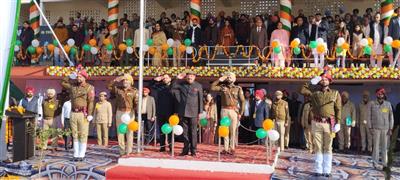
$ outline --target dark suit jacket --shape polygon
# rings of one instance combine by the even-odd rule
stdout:
[[[255,127],[262,127],[263,121],[268,118],[269,118],[269,110],[268,106],[264,100],[260,100],[262,101],[257,105],[255,101],[255,120],[254,118]]]
[[[178,80],[173,83],[173,89],[177,91],[178,99],[178,104],[177,108],[179,116],[183,117],[194,118],[198,117],[198,116],[203,110],[203,91],[201,83],[195,82],[191,84],[190,84],[185,81],[178,81]]]
[[[294,26],[292,30],[291,31],[290,41],[291,41],[296,38],[298,38],[300,39],[300,43],[306,45],[304,44],[308,44],[309,38],[308,27],[307,25],[304,25],[300,26]]]
[[[318,27],[316,24],[313,24],[311,30],[310,41],[314,41],[318,38],[320,38],[324,39],[324,42],[327,42],[327,34],[329,26],[326,21],[321,21],[321,22]],[[316,35],[317,33],[317,37]]]
[[[34,32],[32,28],[30,27],[26,28],[28,29],[22,28],[21,30],[20,39],[22,43],[22,47],[24,51],[30,46],[32,41],[34,38]]]
[[[389,36],[390,36],[395,40],[399,40],[400,38],[400,26],[398,20],[398,16],[394,17],[390,20],[388,35]]]
[[[175,95],[173,91],[172,90],[172,85],[167,85],[161,82],[152,81],[150,84],[151,90],[151,94],[154,98],[156,103],[156,114],[159,120],[166,121],[168,120],[166,119],[159,119],[162,118],[167,118],[176,112],[175,108],[177,104],[177,100]]]
[[[192,46],[196,47],[203,44],[202,37],[202,32],[200,27],[196,27],[194,33],[195,33],[194,37],[194,41],[192,42]],[[192,40],[193,28],[194,27],[190,27],[187,32],[186,34],[186,38],[184,39],[188,39]]]
[[[261,50],[266,46],[268,46],[268,38],[267,31],[266,29],[262,27],[260,32],[257,32],[257,27],[253,27],[251,30],[250,37],[250,45],[254,45],[257,46]]]
[[[383,44],[384,38],[384,25],[382,21],[381,23],[380,21],[378,30],[380,35],[380,41],[379,39],[380,44]],[[374,39],[375,33],[374,29],[373,25],[374,27],[374,22],[371,22],[369,26],[370,30],[370,32],[369,37],[373,39]]]

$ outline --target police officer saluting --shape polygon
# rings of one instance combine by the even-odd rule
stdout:
[[[88,132],[89,126],[89,122],[94,119],[92,115],[94,110],[94,100],[95,94],[94,87],[86,82],[86,79],[88,79],[88,75],[81,65],[77,67],[77,72],[72,73],[69,77],[65,77],[62,81],[61,85],[69,91],[71,99],[72,110],[70,120],[71,127],[73,139],[74,161],[82,161],[85,156],[87,145]]]
[[[315,166],[316,176],[322,176],[329,177],[331,176],[332,158],[332,141],[335,134],[340,130],[341,110],[341,98],[337,90],[330,89],[329,86],[332,81],[332,77],[328,72],[324,72],[324,73],[317,77],[311,80],[312,85],[319,85],[319,87],[309,87],[309,84],[307,82],[301,89],[301,94],[306,96],[310,96],[311,108],[312,113],[313,111],[312,131],[314,150],[316,156],[315,161]]]

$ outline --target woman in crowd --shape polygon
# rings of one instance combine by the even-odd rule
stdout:
[[[346,41],[344,42],[349,42],[349,32],[346,27],[346,24],[342,19],[339,24],[338,29],[336,31],[336,35],[335,42],[336,40],[336,43],[339,38],[342,38]],[[345,67],[345,63],[346,55],[347,51],[343,49],[341,52],[336,52],[337,59],[336,63],[337,67]]]
[[[220,44],[223,46],[234,46],[235,42],[234,30],[233,29],[231,26],[229,21],[225,21],[225,26],[221,29],[220,34]]]
[[[153,66],[157,66],[158,67],[162,66],[162,50],[161,46],[166,43],[167,43],[167,40],[166,35],[161,28],[160,24],[158,23],[156,23],[154,27],[154,31],[152,35],[153,43],[154,41],[154,46],[156,47],[156,51],[153,57]],[[168,61],[166,61],[166,66],[168,66]]]
[[[288,31],[285,30],[284,31],[282,22],[278,22],[277,27],[277,29],[272,32],[270,40],[271,44],[271,48],[274,41],[278,41],[279,43],[280,49],[281,49],[279,53],[273,53],[272,58],[272,60],[275,65],[275,67],[285,67],[285,58],[287,61],[288,66],[290,66],[290,60],[287,55],[288,55],[289,37]]]
[[[107,51],[107,45],[105,44],[110,44],[115,48],[113,39],[108,30],[108,28],[104,28],[99,36],[98,41],[98,42],[100,49],[99,58],[101,62],[100,62],[102,66],[110,66],[112,61],[112,51]]]
[[[354,28],[354,30],[351,37],[352,41],[351,43],[352,45],[352,52],[353,56],[354,56],[358,57],[362,52],[362,45],[361,47],[360,42],[364,37],[365,39],[365,36],[362,30],[360,25],[358,24],[356,24]]]
[[[204,104],[204,110],[206,113],[206,117],[208,122],[206,127],[204,127],[202,137],[204,143],[207,144],[214,144],[215,142],[215,135],[217,124],[218,119],[218,115],[216,103],[213,97],[209,92],[206,96]]]

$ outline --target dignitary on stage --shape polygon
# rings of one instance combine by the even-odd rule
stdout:
[[[21,106],[26,110],[37,114],[36,123],[39,123],[42,119],[42,107],[41,105],[42,97],[38,96],[35,95],[35,90],[33,87],[29,86],[25,88],[25,97],[19,101],[19,106]]]
[[[63,79],[61,84],[63,88],[67,89],[70,93],[72,109],[70,120],[71,127],[73,139],[74,161],[82,161],[85,156],[87,145],[88,134],[89,126],[89,122],[93,120],[94,102],[95,95],[95,91],[93,86],[86,82],[86,79],[88,79],[88,75],[81,65],[77,67],[77,72],[73,72],[70,76]]]
[[[196,77],[195,72],[191,71],[187,71],[186,73],[177,75],[177,79],[173,84],[173,89],[177,92],[178,98],[177,110],[183,130],[184,146],[182,152],[179,156],[184,156],[188,155],[190,150],[191,156],[196,156],[197,140],[197,121],[200,115],[203,111],[203,89],[201,84],[195,81]]]
[[[154,136],[154,130],[153,126],[155,122],[156,118],[156,110],[155,101],[153,97],[149,95],[150,93],[150,89],[146,87],[144,88],[143,89],[142,108],[141,117],[142,115],[142,120],[144,123],[144,124],[145,144],[149,144]],[[154,141],[156,140],[154,139],[153,139]]]
[[[106,92],[102,92],[100,93],[99,94],[99,102],[96,103],[94,113],[94,119],[95,119],[94,123],[96,124],[97,136],[97,141],[98,145],[107,147],[108,145],[108,136],[109,128],[111,127],[112,123],[112,116],[113,114],[112,107],[111,103],[107,101],[107,94]]]
[[[212,91],[221,92],[221,107],[222,105],[221,113],[221,117],[228,117],[231,121],[229,129],[229,133],[230,135],[224,138],[224,149],[223,154],[235,154],[235,148],[237,136],[237,131],[239,120],[243,114],[245,109],[245,99],[242,88],[234,84],[236,80],[236,74],[229,72],[212,83],[211,88]]]
[[[124,75],[116,78],[108,85],[108,90],[116,96],[116,127],[119,127],[120,124],[123,123],[121,119],[122,115],[129,114],[131,120],[135,118],[135,110],[137,106],[138,102],[138,92],[136,88],[132,87],[134,83],[133,78],[129,73]],[[133,143],[133,131],[128,130],[126,134],[117,133],[120,155],[126,155],[132,153]],[[126,136],[126,141],[124,140]]]
[[[329,177],[331,176],[332,160],[332,142],[334,133],[340,132],[341,110],[342,110],[341,97],[337,90],[330,89],[329,85],[332,83],[332,77],[328,72],[324,72],[321,76],[315,78],[311,81],[313,85],[319,85],[319,87],[311,87],[307,82],[301,89],[301,94],[306,96],[310,96],[311,109],[314,115],[312,125],[312,132],[314,149],[315,157],[315,176],[322,176]]]
[[[254,126],[258,129],[263,127],[263,122],[264,120],[269,118],[269,114],[270,110],[268,104],[265,102],[264,97],[264,92],[261,90],[256,90],[255,93],[255,108],[253,116],[254,120]],[[259,139],[259,144],[264,144],[265,140],[266,139],[261,139],[260,141]]]

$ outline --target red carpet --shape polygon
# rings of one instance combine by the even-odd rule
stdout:
[[[200,171],[178,170],[173,169],[153,168],[148,168],[124,166],[117,166],[106,171],[106,179],[109,180],[135,179],[146,180],[155,180],[160,179],[164,180],[168,179],[185,180],[194,180],[192,179],[201,180],[231,180],[236,179],[257,180],[261,180],[270,179],[271,175],[259,174],[248,174],[234,173],[216,172]]]

